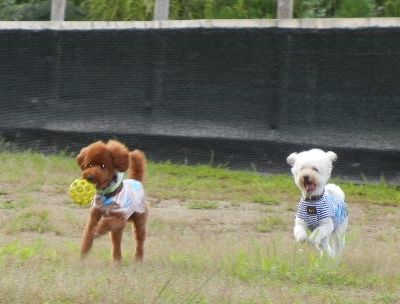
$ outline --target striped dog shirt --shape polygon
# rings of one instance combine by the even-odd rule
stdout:
[[[146,198],[144,190],[142,183],[136,180],[132,179],[126,179],[122,181],[123,185],[122,189],[115,196],[109,197],[99,194],[95,196],[92,202],[92,207],[97,208],[101,210],[103,214],[107,214],[108,212],[115,213],[124,213],[125,218],[128,219],[134,212],[140,213],[144,213],[146,208]]]
[[[333,196],[328,194],[323,194],[320,199],[314,200],[307,200],[303,197],[298,204],[298,208],[297,217],[303,220],[307,223],[309,229],[312,231],[317,228],[320,224],[321,220],[329,217],[333,219],[334,225],[335,230],[346,218],[348,214],[347,206],[345,202]]]

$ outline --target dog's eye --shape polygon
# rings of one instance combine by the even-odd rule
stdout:
[[[105,164],[102,164],[101,167],[103,169],[105,169],[106,165],[105,167]]]
[[[316,167],[312,167],[312,170],[318,173],[319,171]]]
[[[90,164],[86,167],[92,167],[94,165]]]

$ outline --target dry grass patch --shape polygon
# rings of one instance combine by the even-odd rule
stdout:
[[[207,166],[192,167],[150,163],[147,190],[152,203],[144,264],[134,264],[134,240],[129,227],[123,235],[123,261],[121,267],[114,267],[111,262],[109,237],[97,238],[88,259],[82,262],[79,256],[79,244],[88,209],[72,204],[67,195],[67,188],[80,172],[72,157],[43,155],[29,152],[18,153],[0,152],[0,208],[1,227],[0,232],[0,303],[220,303],[224,304],[275,303],[400,303],[400,275],[396,266],[400,264],[400,240],[397,236],[400,214],[398,199],[400,191],[397,187],[384,184],[380,187],[343,183],[350,205],[350,223],[347,245],[342,263],[338,265],[326,259],[320,259],[318,252],[309,246],[296,244],[292,237],[293,219],[299,194],[289,175],[263,176],[254,172],[238,172]],[[38,172],[24,176],[24,171]],[[14,169],[17,162],[22,167]]]
[[[187,203],[187,207],[190,209],[197,209],[201,210],[212,209],[218,209],[219,205],[219,203],[214,201],[211,201],[207,202],[191,202]]]
[[[275,215],[271,215],[260,219],[256,226],[256,231],[261,232],[270,232],[278,230],[286,230],[289,225],[287,219],[286,219],[281,216]]]
[[[57,232],[54,228],[50,223],[50,218],[49,220],[50,212],[47,210],[36,210],[32,209],[30,210],[22,211],[17,213],[14,217],[10,219],[6,226],[6,233],[13,234],[24,232],[32,232],[43,233],[52,231]]]

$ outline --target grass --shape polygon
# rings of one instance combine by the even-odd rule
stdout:
[[[290,187],[283,194],[279,192],[286,183],[287,186],[291,185],[291,180],[286,176],[277,176],[266,178],[258,173],[250,172],[232,171],[222,168],[216,168],[209,166],[179,166],[167,162],[167,163],[149,165],[149,177],[152,173],[154,177],[154,184],[149,181],[150,188],[157,184],[156,195],[161,197],[176,198],[185,200],[189,199],[208,200],[225,200],[233,202],[253,202],[259,200],[261,192],[268,192],[269,196],[268,200],[279,200],[285,197],[293,195],[298,192],[294,188]],[[210,189],[218,189],[218,191],[210,191]],[[278,189],[276,185],[280,185]],[[176,195],[171,194],[176,193]]]
[[[151,249],[146,264],[139,266],[126,263],[119,268],[107,267],[108,257],[104,254],[95,254],[92,259],[82,264],[77,257],[76,249],[60,243],[56,245],[39,238],[34,241],[24,243],[15,241],[0,247],[0,265],[4,274],[0,280],[0,291],[8,303],[28,303],[28,297],[14,292],[23,287],[25,295],[35,296],[34,303],[52,302],[61,303],[91,303],[95,302],[112,303],[117,299],[125,303],[150,303],[155,299],[155,303],[321,303],[322,299],[326,300],[333,296],[338,300],[333,303],[358,303],[376,303],[377,298],[386,299],[399,300],[397,286],[400,282],[399,275],[387,276],[378,276],[374,273],[365,274],[365,268],[355,269],[353,263],[337,265],[328,260],[320,259],[306,250],[299,254],[294,246],[283,243],[277,239],[262,243],[254,240],[243,248],[233,248],[229,242],[220,240],[220,244],[202,243],[206,248],[195,248],[193,243],[176,248],[171,248],[175,243],[170,244],[163,242]],[[254,289],[262,288],[266,293],[254,294]],[[354,290],[365,294],[359,298],[353,294]],[[285,295],[273,291],[284,287]],[[156,249],[169,246],[158,255]],[[246,296],[240,293],[245,291],[249,292]],[[19,277],[17,282],[13,276]],[[222,248],[232,249],[227,251]]]
[[[370,184],[357,184],[340,180],[334,181],[345,190],[350,206],[351,218],[346,250],[342,263],[338,264],[328,259],[321,258],[313,248],[295,243],[292,236],[294,212],[299,195],[290,175],[265,176],[254,172],[242,172],[207,166],[184,166],[167,163],[150,163],[146,188],[150,201],[155,202],[151,209],[145,261],[141,266],[132,262],[135,244],[129,230],[124,233],[122,266],[116,267],[110,263],[110,242],[107,236],[96,240],[89,258],[81,262],[79,256],[80,239],[87,215],[87,209],[71,204],[67,194],[68,185],[79,175],[79,170],[72,157],[64,155],[44,155],[32,152],[5,152],[0,152],[0,255],[0,303],[241,303],[400,303],[400,275],[395,265],[400,265],[400,240],[398,236],[400,209],[400,188],[382,182],[378,185]]]
[[[343,183],[340,184],[351,202],[366,202],[376,204],[385,205],[400,206],[400,186],[396,186],[387,184],[387,183],[383,181],[378,184],[357,184],[349,182]]]
[[[299,192],[294,184],[290,175],[281,175],[265,176],[256,172],[242,171],[232,171],[227,169],[203,165],[193,166],[176,165],[168,162],[165,163],[149,164],[149,176],[153,176],[148,182],[148,186],[153,194],[158,197],[166,199],[175,198],[185,200],[191,199],[202,200],[222,200],[234,202],[252,202],[269,205],[274,205],[287,200],[297,201],[299,197]],[[351,182],[338,180],[333,181],[340,185],[346,193],[347,198],[350,203],[370,203],[396,206],[400,205],[400,187],[388,184],[383,181],[378,184],[358,184]],[[218,189],[218,191],[209,191],[209,189]]]
[[[176,165],[165,161],[165,163],[149,163],[147,186],[152,195],[164,199],[172,199],[210,201],[251,202],[269,205],[273,205],[286,200],[298,201],[299,193],[295,186],[290,175],[279,175],[265,176],[256,172],[244,171],[236,171],[205,165],[194,166]],[[48,191],[61,193],[65,190],[65,185],[69,185],[77,176],[79,171],[74,159],[63,154],[46,156],[41,153],[28,152],[1,152],[0,164],[3,168],[0,172],[0,182],[11,183],[15,185],[14,191]],[[378,184],[358,184],[346,181],[334,180],[343,188],[350,203],[369,203],[400,206],[400,187],[388,184],[383,181]],[[217,189],[217,191],[210,191],[210,189]]]

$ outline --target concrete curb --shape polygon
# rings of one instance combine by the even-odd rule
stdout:
[[[379,28],[400,27],[400,18],[321,18],[317,19],[231,19],[227,20],[219,19],[181,20],[155,21],[66,21],[62,22],[58,21],[0,21],[0,30],[56,30],[103,30],[107,29],[112,30],[135,29],[139,30],[154,29],[176,29],[199,28],[273,28],[320,29],[336,29]]]

